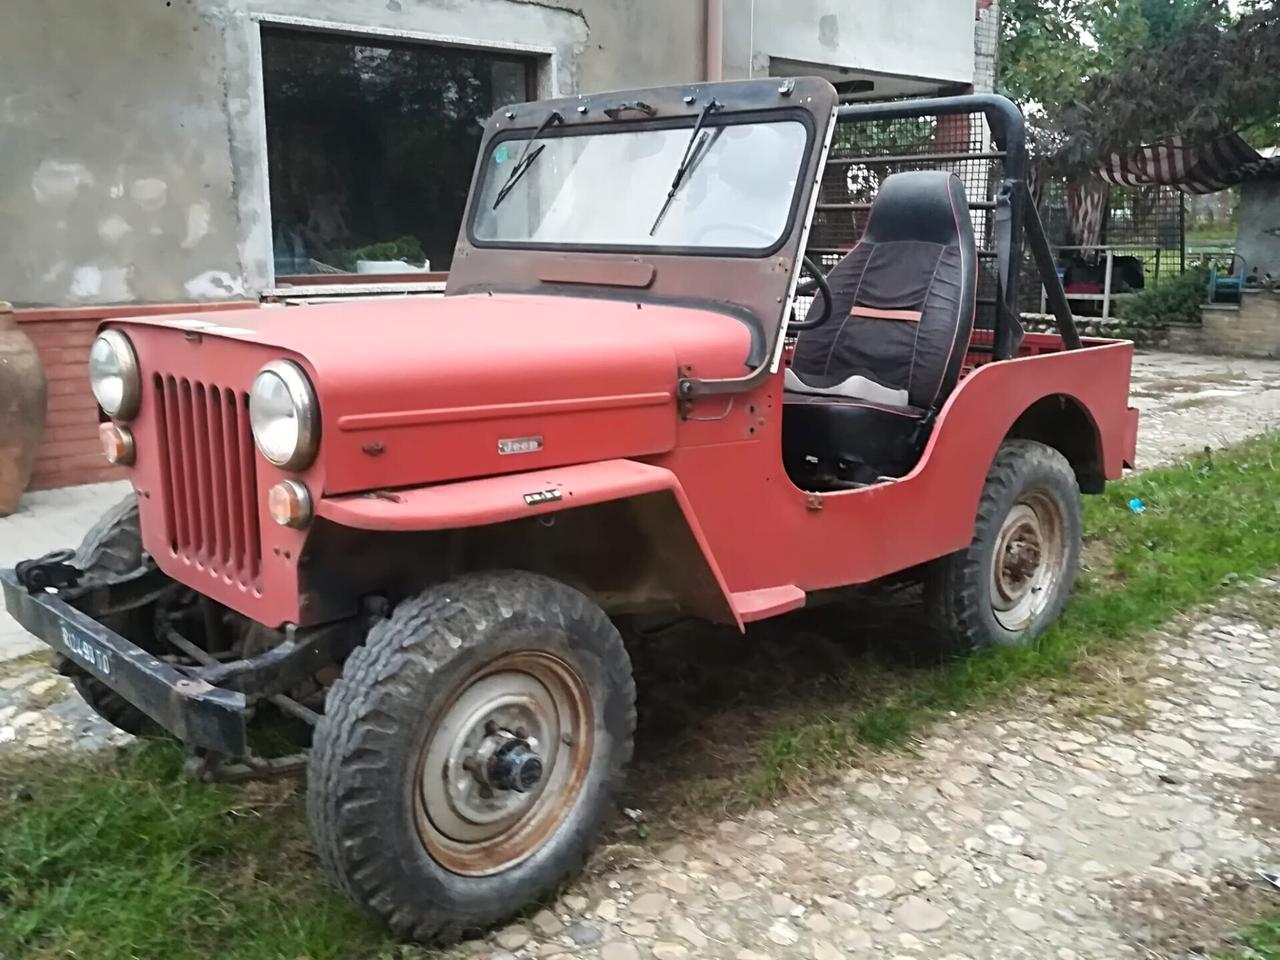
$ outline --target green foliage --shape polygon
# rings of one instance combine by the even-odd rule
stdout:
[[[420,267],[426,258],[421,242],[416,237],[407,235],[392,241],[377,242],[356,248],[346,253],[343,265],[345,269],[354,270],[357,262],[361,260],[374,261],[401,261]]]
[[[1118,317],[1138,325],[1158,327],[1173,323],[1198,323],[1200,319],[1200,308],[1207,300],[1208,269],[1199,267],[1191,269],[1176,277],[1162,279],[1158,286],[1148,287],[1133,295],[1116,301],[1116,312]]]
[[[1216,955],[1217,960],[1280,960],[1280,915],[1257,923],[1242,931],[1240,938],[1240,949]]]
[[[1168,39],[1142,48],[1118,60],[1118,68],[1094,76],[1084,85],[1076,102],[1065,107],[1059,119],[1069,138],[1063,157],[1067,162],[1085,162],[1102,154],[1180,135],[1199,142],[1236,130],[1275,123],[1280,115],[1280,11],[1273,1],[1232,21],[1220,0],[1210,0],[1191,13],[1170,20],[1163,30]]]
[[[1062,166],[1089,166],[1100,155],[1181,134],[1200,140],[1241,129],[1259,146],[1273,142],[1280,133],[1280,15],[1275,0],[1258,0],[1240,5],[1238,16],[1232,14],[1225,0],[1008,0],[1003,4],[999,84],[1001,91],[1028,107],[1038,107],[1039,140],[1051,142]]]

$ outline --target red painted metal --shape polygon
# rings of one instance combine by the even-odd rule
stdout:
[[[169,550],[197,568],[223,571],[242,587],[256,589],[261,548],[255,525],[249,523],[254,511],[245,509],[247,486],[250,498],[255,498],[254,459],[243,457],[246,446],[252,451],[253,443],[247,416],[247,393],[156,373],[152,381],[157,436],[165,439],[158,450],[163,516],[170,531]]]
[[[919,465],[902,479],[850,491],[812,495],[793,486],[781,465],[782,371],[749,392],[677,404],[673,391],[683,370],[720,378],[746,370],[752,340],[746,324],[711,310],[558,296],[524,295],[387,301],[223,313],[194,333],[159,317],[121,323],[157,384],[133,424],[139,454],[132,478],[141,492],[144,538],[164,571],[268,625],[303,619],[296,565],[307,534],[274,524],[265,512],[265,490],[286,475],[306,482],[325,521],[373,531],[438,530],[483,525],[660,491],[674,495],[737,624],[794,609],[809,591],[868,581],[964,547],[971,538],[978,497],[990,462],[1017,417],[1038,399],[1057,394],[1079,405],[1094,424],[1105,476],[1115,479],[1133,459],[1137,422],[1127,403],[1132,344],[1092,339],[1079,351],[1063,351],[1056,335],[1029,335],[1021,358],[995,363],[975,350],[969,371],[944,407]],[[245,393],[260,366],[283,355],[303,366],[321,398],[322,438],[317,462],[299,473],[282,472],[257,455],[249,432]],[[515,447],[531,451],[504,456],[499,440],[532,441]]]

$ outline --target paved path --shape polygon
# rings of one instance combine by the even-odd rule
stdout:
[[[1015,705],[941,723],[908,754],[882,755],[809,800],[786,803],[715,823],[657,852],[629,845],[601,852],[610,869],[590,871],[550,908],[493,934],[485,945],[457,948],[457,956],[617,959],[908,958],[956,960],[1115,960],[1119,958],[1185,958],[1194,944],[1222,950],[1221,933],[1280,906],[1280,895],[1252,874],[1275,858],[1280,832],[1280,787],[1275,774],[1280,742],[1280,580],[1260,583],[1256,597],[1168,629],[1153,643],[1148,661],[1125,664],[1140,697],[1126,699],[1146,720],[1104,714],[1080,718],[1073,704],[1030,693]]]
[[[76,546],[87,529],[111,506],[128,494],[130,485],[123,481],[32,492],[23,496],[17,512],[0,520],[0,567],[11,567],[16,563],[60,548]],[[32,653],[42,647],[0,608],[0,662]]]
[[[1142,353],[1135,358],[1131,397],[1141,412],[1138,449],[1139,470],[1167,463],[1189,452],[1224,446],[1263,432],[1280,429],[1280,361],[1206,357],[1164,353]]]

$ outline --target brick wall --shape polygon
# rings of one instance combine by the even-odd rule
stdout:
[[[1202,309],[1205,348],[1208,352],[1232,356],[1271,358],[1280,357],[1280,294],[1267,292],[1244,293],[1243,302],[1239,308],[1218,308],[1207,306]]]
[[[87,355],[99,325],[105,319],[161,313],[189,313],[256,305],[249,302],[189,305],[185,304],[86,308],[17,310],[16,319],[34,343],[44,367],[48,384],[46,424],[30,489],[45,489],[123,478],[123,469],[105,463],[97,437],[99,412],[88,384]]]

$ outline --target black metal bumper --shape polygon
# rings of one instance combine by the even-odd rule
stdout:
[[[30,633],[92,675],[186,743],[236,757],[246,753],[246,695],[219,687],[190,677],[81,612],[54,593],[29,593],[11,569],[2,569],[0,575],[7,611]]]

